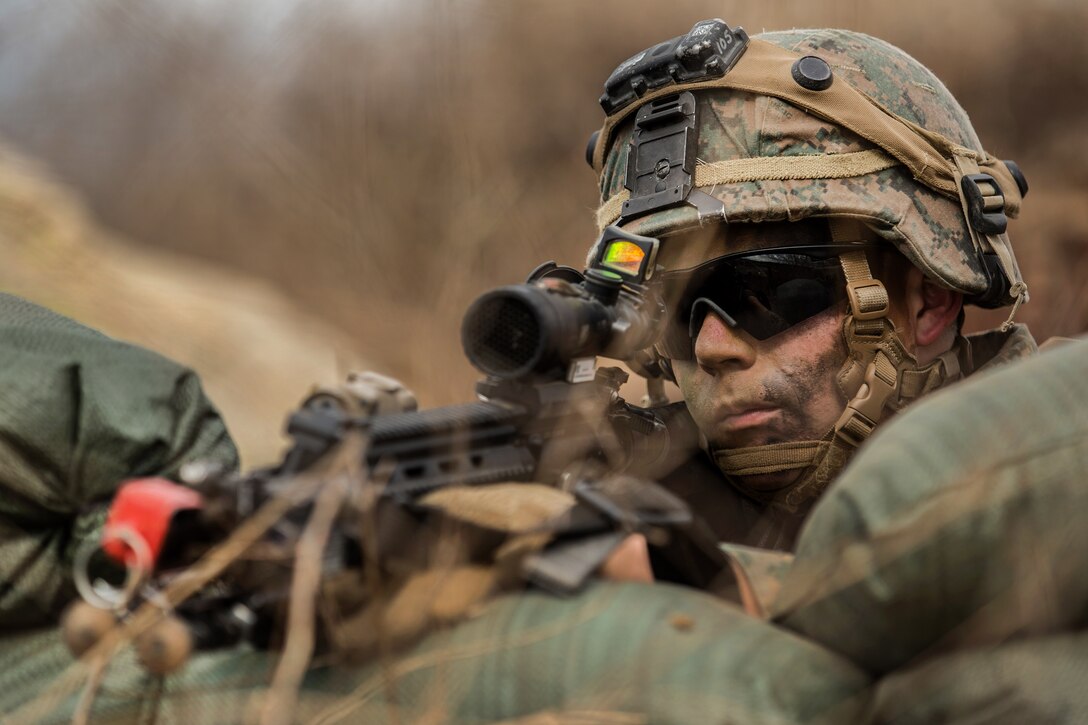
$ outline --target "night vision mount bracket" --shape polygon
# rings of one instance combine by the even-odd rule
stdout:
[[[678,92],[647,103],[637,110],[633,137],[628,152],[625,186],[632,197],[622,205],[620,221],[686,203],[697,207],[700,217],[722,214],[722,203],[693,188],[698,136],[697,104],[692,93],[678,88]],[[750,40],[742,28],[731,29],[720,19],[698,22],[690,32],[642,52],[621,64],[608,79],[600,104],[609,115],[618,112],[651,91],[670,85],[680,86],[723,76],[739,60]]]
[[[634,134],[629,148],[625,186],[631,192],[631,198],[623,204],[621,218],[628,218],[683,203],[693,187],[697,145],[696,101],[692,93],[684,92],[649,102],[639,109],[636,117]]]

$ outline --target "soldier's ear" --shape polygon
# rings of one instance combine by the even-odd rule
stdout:
[[[914,320],[914,336],[917,347],[927,347],[939,341],[950,328],[955,328],[957,319],[963,307],[963,295],[958,292],[946,289],[935,284],[926,278],[918,271],[916,280],[912,278],[908,284],[908,292]]]

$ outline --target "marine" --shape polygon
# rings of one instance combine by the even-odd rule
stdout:
[[[676,381],[684,399],[679,408],[701,434],[700,449],[663,481],[711,525],[729,552],[742,593],[739,605],[688,588],[647,583],[644,541],[623,561],[605,564],[606,580],[567,600],[532,590],[478,603],[458,626],[437,627],[417,648],[362,665],[314,666],[283,710],[261,710],[273,721],[527,721],[780,722],[924,722],[989,713],[998,721],[1075,720],[1088,704],[1060,673],[1084,664],[1078,637],[1087,593],[1075,564],[1038,567],[1068,550],[1088,549],[1080,527],[1055,517],[1055,510],[1083,511],[1086,499],[1070,484],[1088,464],[1084,342],[1043,354],[1013,315],[1029,296],[1006,231],[1028,188],[1020,169],[985,152],[962,109],[935,76],[900,50],[857,32],[825,30],[748,34],[711,19],[622,63],[604,87],[605,126],[591,141],[587,156],[600,177],[598,222],[659,240],[656,277],[665,296],[668,323],[651,351],[630,362],[650,379]],[[138,719],[152,709],[164,718],[242,721],[251,695],[272,677],[276,654],[242,649],[199,656],[164,683],[123,659],[100,692],[95,711],[113,719]],[[961,335],[964,304],[1010,309],[1007,325],[979,335]],[[64,719],[78,707],[59,695],[45,705],[13,698],[22,718]],[[27,659],[44,669],[55,649]],[[138,704],[125,694],[144,688]]]
[[[935,75],[904,52],[878,39],[847,30],[799,30],[765,33],[752,38],[719,20],[709,20],[622,63],[604,84],[605,124],[592,138],[586,154],[600,181],[599,226],[616,223],[626,230],[661,239],[658,261],[671,323],[651,352],[650,374],[675,382],[703,440],[703,451],[667,482],[707,518],[722,539],[766,549],[790,550],[808,511],[877,427],[917,399],[983,370],[1036,353],[1036,345],[1026,327],[1012,323],[1016,309],[1029,298],[1007,230],[1028,188],[1016,163],[1003,161],[985,151],[962,108]],[[965,337],[961,333],[964,305],[1011,308],[1010,320],[999,329]]]

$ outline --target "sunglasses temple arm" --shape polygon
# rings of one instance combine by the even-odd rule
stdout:
[[[728,314],[722,308],[706,297],[700,297],[694,301],[692,305],[689,326],[689,337],[694,340],[699,330],[695,328],[700,327],[706,315],[699,315],[701,305],[708,307],[710,312],[714,313],[718,316],[731,328],[736,329],[738,325],[737,321]]]

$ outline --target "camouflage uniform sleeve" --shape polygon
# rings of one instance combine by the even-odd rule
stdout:
[[[110,338],[19,299],[0,294],[0,582],[0,630],[51,621],[74,594],[70,572],[74,554],[82,542],[99,533],[111,498],[120,482],[129,477],[159,475],[174,477],[186,461],[208,458],[236,468],[237,454],[222,419],[205,395],[195,373],[152,352]]]

